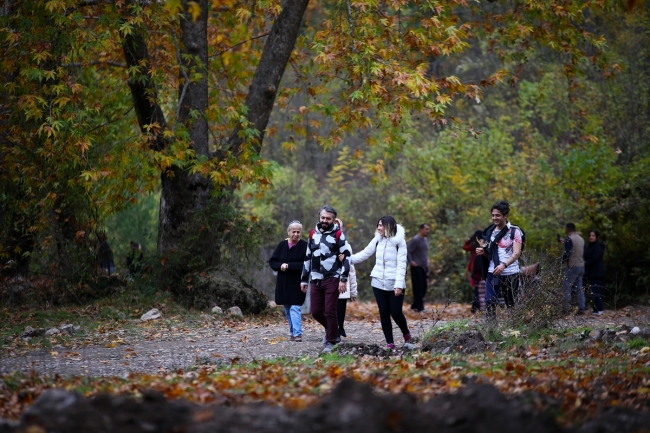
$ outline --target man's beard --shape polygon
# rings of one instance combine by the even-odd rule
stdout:
[[[319,222],[317,226],[322,231],[327,231],[331,229],[333,225],[333,223],[321,222]]]

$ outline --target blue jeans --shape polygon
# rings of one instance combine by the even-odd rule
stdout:
[[[289,325],[291,336],[296,337],[302,335],[302,327],[301,306],[297,305],[284,305],[285,316],[286,316]]]
[[[519,273],[507,275],[494,276],[493,273],[488,273],[485,286],[485,293],[487,310],[488,316],[494,316],[498,304],[502,302],[509,308],[514,307],[519,297]]]
[[[564,290],[564,299],[566,308],[570,308],[572,287],[576,287],[578,302],[578,307],[580,311],[585,310],[585,297],[583,289],[583,283],[584,267],[568,267],[565,272],[565,277],[563,286]]]

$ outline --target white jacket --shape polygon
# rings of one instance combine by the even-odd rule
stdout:
[[[366,260],[376,253],[376,263],[371,273],[371,277],[386,280],[395,280],[395,288],[405,289],[405,279],[407,259],[407,248],[405,240],[405,231],[403,227],[398,224],[395,236],[390,238],[383,237],[377,231],[374,238],[367,246],[364,250],[352,255],[349,259],[351,264],[356,264]]]
[[[346,284],[346,292],[340,294],[339,299],[349,299],[352,297],[356,298],[358,295],[356,273],[354,266],[350,264],[349,276],[348,280]]]

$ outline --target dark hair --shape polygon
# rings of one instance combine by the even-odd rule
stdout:
[[[421,230],[428,226],[430,227],[431,226],[427,223],[424,223],[419,226],[419,230]]]
[[[504,216],[508,215],[510,210],[510,206],[508,202],[504,201],[500,201],[496,203],[491,207],[490,212],[491,212],[496,209],[497,210]]]
[[[334,219],[335,218],[337,217],[337,213],[335,209],[332,207],[328,205],[324,205],[319,211],[319,217],[322,211],[325,211],[334,215]]]
[[[482,239],[483,237],[483,231],[481,230],[476,230],[470,239],[470,243],[474,248],[478,248],[482,246],[478,243],[478,239]]]
[[[574,223],[570,222],[565,225],[565,227],[566,229],[572,231],[576,231],[576,225]]]
[[[386,238],[392,237],[396,235],[397,229],[397,223],[395,219],[391,215],[387,215],[382,217],[377,221],[377,227],[380,221],[384,228],[384,234]]]
[[[589,232],[591,233],[593,232],[595,234],[597,241],[600,240],[600,232],[596,229],[592,230]]]

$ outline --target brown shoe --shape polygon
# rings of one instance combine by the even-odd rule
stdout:
[[[298,336],[292,337],[291,341],[298,342],[302,342],[302,336],[300,335]]]

